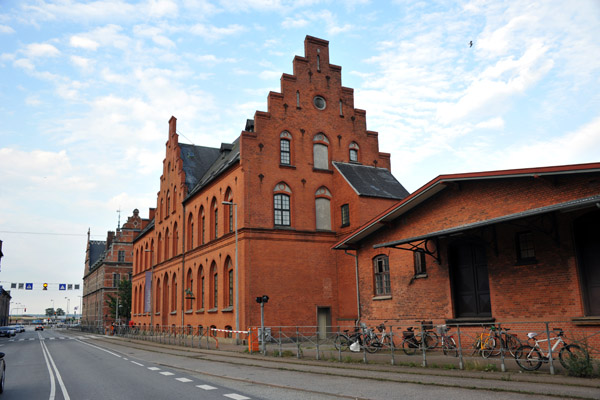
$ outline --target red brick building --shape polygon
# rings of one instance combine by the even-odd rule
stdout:
[[[119,281],[125,279],[131,279],[133,256],[133,241],[150,220],[140,218],[138,209],[134,209],[132,216],[115,232],[109,231],[106,241],[91,241],[89,231],[86,251],[85,268],[83,282],[82,313],[82,325],[101,329],[105,328],[115,322],[109,310],[107,303],[109,294],[116,298]]]
[[[354,257],[330,249],[334,243],[408,194],[390,173],[390,155],[379,151],[377,133],[366,129],[366,112],[354,107],[353,90],[341,85],[341,67],[329,63],[328,41],[306,36],[304,57],[296,56],[293,61],[293,75],[282,74],[280,93],[269,92],[267,112],[257,111],[234,143],[212,148],[179,143],[174,116],[170,121],[156,210],[153,221],[134,242],[133,299],[132,317],[139,326],[213,326],[220,329],[243,329],[260,324],[260,309],[255,297],[266,295],[271,299],[265,307],[265,323],[269,325],[309,325],[321,327],[340,324],[353,324],[357,316],[357,306]]]
[[[438,176],[434,179],[336,244],[335,249],[357,251],[359,265],[361,308],[363,316],[370,324],[391,319],[402,325],[424,319],[445,323],[487,323],[495,321],[561,321],[564,329],[582,330],[585,325],[596,331],[600,325],[600,163]]]

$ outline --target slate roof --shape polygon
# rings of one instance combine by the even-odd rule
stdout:
[[[98,260],[102,259],[106,248],[106,242],[104,241],[90,241],[90,258],[89,263],[90,267],[94,265]]]
[[[187,144],[179,144],[180,148],[180,156],[183,162],[183,169],[185,173],[185,182],[189,192],[196,186],[199,180],[210,168],[220,156],[220,149],[216,148],[206,147]]]
[[[209,165],[207,169],[199,169],[193,172],[200,178],[196,180],[197,183],[189,193],[188,198],[192,196],[198,192],[215,178],[231,166],[238,162],[240,158],[239,142],[239,138],[234,141],[234,144],[222,144],[220,149],[211,149],[216,151],[217,156],[211,165]],[[186,183],[188,179],[188,173],[186,170]]]
[[[349,163],[333,162],[334,167],[336,168],[348,183],[356,192],[359,196],[367,196],[400,200],[408,196],[409,192],[399,183],[388,169]]]

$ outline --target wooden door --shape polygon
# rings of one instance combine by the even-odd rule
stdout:
[[[583,296],[585,307],[586,316],[600,316],[600,211],[594,211],[579,218],[575,223],[575,237],[578,256],[578,262],[583,283]]]
[[[450,250],[450,262],[452,277],[452,285],[454,301],[455,314],[456,318],[483,317],[491,317],[491,305],[487,264],[484,245],[473,242],[462,242],[452,246]]]

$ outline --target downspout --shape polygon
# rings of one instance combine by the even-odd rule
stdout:
[[[184,275],[185,267],[185,253],[186,245],[185,247],[186,236],[186,232],[185,230],[186,226],[186,222],[185,203],[182,202],[183,211],[182,232],[183,237],[182,242],[182,260],[181,283],[182,281],[181,288],[181,294],[182,292],[181,301],[181,323],[182,329],[184,328],[185,302],[185,279]]]
[[[346,254],[355,258],[355,276],[356,284],[357,306],[357,315],[358,317],[356,322],[357,326],[361,319],[361,311],[360,296],[359,287],[358,266],[358,256],[350,253],[349,254],[347,250],[344,250],[345,254]]]

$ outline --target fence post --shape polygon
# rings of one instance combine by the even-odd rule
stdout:
[[[395,348],[393,332],[393,328],[394,327],[390,326],[390,333],[391,351],[391,365],[395,365],[395,358],[394,354]]]
[[[320,354],[319,339],[320,333],[318,325],[315,330],[316,336],[316,359],[319,360],[320,360]]]
[[[342,360],[341,352],[342,344],[342,338],[340,335],[340,328],[338,324],[337,329],[337,335],[335,339],[333,339],[339,342],[338,351],[338,361],[341,362]]]
[[[459,358],[459,368],[460,370],[464,370],[463,354],[462,351],[461,338],[460,325],[457,325],[458,346]]]
[[[282,348],[281,331],[281,327],[279,327],[279,331],[278,335],[279,335],[278,339],[279,343],[279,357],[282,357]]]
[[[423,321],[420,322],[421,339],[421,343],[423,361],[422,362],[422,367],[427,367],[426,350],[426,334],[424,330]]]
[[[299,331],[297,326],[296,329],[296,335],[297,353],[297,358],[299,359],[301,358],[300,353],[301,349],[300,348]]]
[[[553,361],[552,347],[550,339],[550,335],[549,324],[548,322],[545,322],[546,331],[548,348],[548,355],[550,371],[550,374],[554,376],[555,372]]]
[[[506,372],[505,358],[505,345],[504,341],[502,337],[502,332],[501,325],[499,322],[498,327],[498,337],[500,342],[500,346],[501,366],[501,370],[502,372]],[[506,338],[506,333],[505,336]]]

